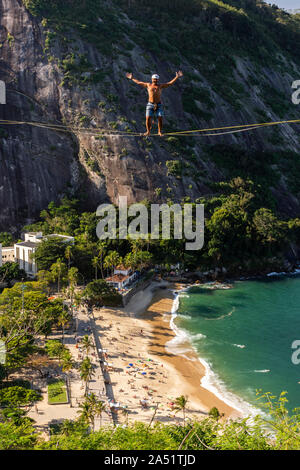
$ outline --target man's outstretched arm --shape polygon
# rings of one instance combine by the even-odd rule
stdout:
[[[132,73],[126,73],[126,77],[130,80],[131,80],[135,83],[141,86],[146,87],[148,86],[148,83],[143,82],[133,78],[133,77]]]
[[[173,85],[177,80],[179,78],[183,76],[183,75],[182,71],[178,71],[177,73],[176,71],[176,76],[170,81],[164,84],[159,85],[163,88],[166,88]]]

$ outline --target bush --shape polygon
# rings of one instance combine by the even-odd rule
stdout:
[[[178,160],[170,160],[166,162],[166,165],[168,170],[168,174],[178,177],[180,177],[182,174],[182,162]]]
[[[19,386],[14,386],[10,387],[6,387],[0,390],[0,405],[5,407],[10,406],[23,406],[28,405],[36,401],[42,400],[42,397],[40,393],[34,390],[30,390],[26,388]]]
[[[84,292],[84,297],[91,303],[97,305],[101,305],[118,306],[122,305],[122,296],[112,287],[104,280],[100,279],[101,280],[96,280],[89,283],[86,288]]]

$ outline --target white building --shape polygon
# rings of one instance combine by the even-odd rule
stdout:
[[[15,258],[14,257],[14,247],[3,247],[1,243],[0,244],[0,267],[7,262],[14,262]]]
[[[137,277],[137,273],[132,271],[130,268],[125,268],[124,266],[120,265],[120,266],[115,267],[113,276],[106,278],[106,282],[117,289],[123,289],[127,286],[131,284]]]
[[[30,232],[24,234],[24,241],[14,244],[14,259],[19,265],[20,269],[24,269],[27,275],[34,277],[38,270],[36,263],[33,256],[38,245],[40,243],[44,240],[55,237],[55,238],[59,238],[64,242],[68,242],[74,244],[74,237],[63,235],[55,234],[47,235],[43,236],[42,232]]]

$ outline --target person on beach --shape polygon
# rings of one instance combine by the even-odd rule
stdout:
[[[131,80],[135,83],[147,89],[148,95],[148,103],[146,109],[146,131],[145,135],[147,138],[150,134],[152,126],[152,120],[154,116],[154,113],[156,113],[158,120],[158,132],[159,136],[162,136],[162,129],[163,123],[162,119],[163,115],[163,108],[161,102],[161,97],[162,89],[167,88],[175,83],[177,79],[183,76],[182,71],[177,71],[175,78],[168,82],[163,84],[159,84],[159,75],[156,74],[152,75],[152,82],[150,83],[140,81],[134,78],[132,73],[127,73],[126,76],[129,80]]]

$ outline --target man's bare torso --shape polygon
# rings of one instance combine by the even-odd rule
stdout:
[[[149,83],[148,85],[147,83],[147,88],[149,100],[149,102],[154,103],[160,103],[161,99],[162,86],[160,85],[155,85],[151,83]]]

